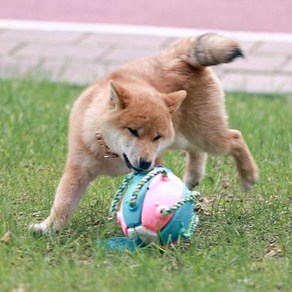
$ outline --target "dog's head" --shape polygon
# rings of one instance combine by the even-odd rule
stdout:
[[[101,128],[104,138],[111,151],[118,154],[125,162],[129,168],[138,171],[144,171],[149,170],[154,167],[156,159],[162,151],[172,144],[175,135],[172,118],[175,113],[186,96],[186,91],[183,90],[168,94],[162,94],[158,92],[145,89],[144,87],[121,85],[116,82],[110,81],[109,86],[110,97],[109,101],[111,109],[109,113],[102,122]]]

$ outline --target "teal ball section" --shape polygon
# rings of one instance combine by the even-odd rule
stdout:
[[[123,194],[123,199],[117,214],[118,223],[120,224],[125,235],[131,238],[135,239],[137,245],[146,245],[152,242],[163,245],[174,243],[181,237],[190,238],[198,222],[198,218],[194,211],[194,202],[199,193],[192,193],[183,182],[168,169],[164,167],[159,166],[147,173],[134,173],[127,177],[117,193],[112,204],[112,214],[116,211],[119,200]]]
[[[123,212],[122,212],[124,220],[125,221],[128,228],[132,228],[140,225],[141,224],[141,220],[142,210],[144,198],[147,192],[148,186],[150,185],[151,181],[145,183],[139,192],[135,203],[132,207],[130,204],[131,198],[134,192],[138,185],[145,176],[145,174],[137,173],[135,173],[130,185],[128,186],[127,190],[124,195],[124,197],[122,203],[122,208]]]
[[[194,215],[194,202],[190,201],[183,205],[175,211],[173,216],[166,226],[161,230],[160,231],[159,235],[160,239],[160,242],[164,245],[170,242],[174,243],[175,242],[187,231],[191,223],[192,218]],[[185,187],[184,185],[184,191],[182,195],[182,198],[186,198],[190,191],[189,190],[186,185]]]

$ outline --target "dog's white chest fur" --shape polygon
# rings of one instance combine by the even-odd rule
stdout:
[[[183,134],[179,132],[176,132],[175,140],[171,146],[171,148],[176,149],[187,149],[194,146],[191,145],[189,141]]]

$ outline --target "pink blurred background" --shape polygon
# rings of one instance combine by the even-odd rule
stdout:
[[[146,25],[176,27],[231,30],[266,32],[281,32],[292,33],[292,23],[291,19],[292,11],[292,0],[218,0],[116,0],[50,0],[46,1],[40,0],[0,0],[0,18],[5,19],[58,21],[75,22],[84,22],[114,24]]]

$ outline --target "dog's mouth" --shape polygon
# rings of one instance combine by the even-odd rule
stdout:
[[[125,153],[123,153],[123,157],[126,164],[128,168],[135,171],[136,172],[145,172],[146,170],[135,167],[132,165]]]
[[[125,153],[123,153],[123,157],[126,164],[128,168],[133,170],[137,172],[140,172],[143,171],[133,166],[130,162],[128,158]]]

